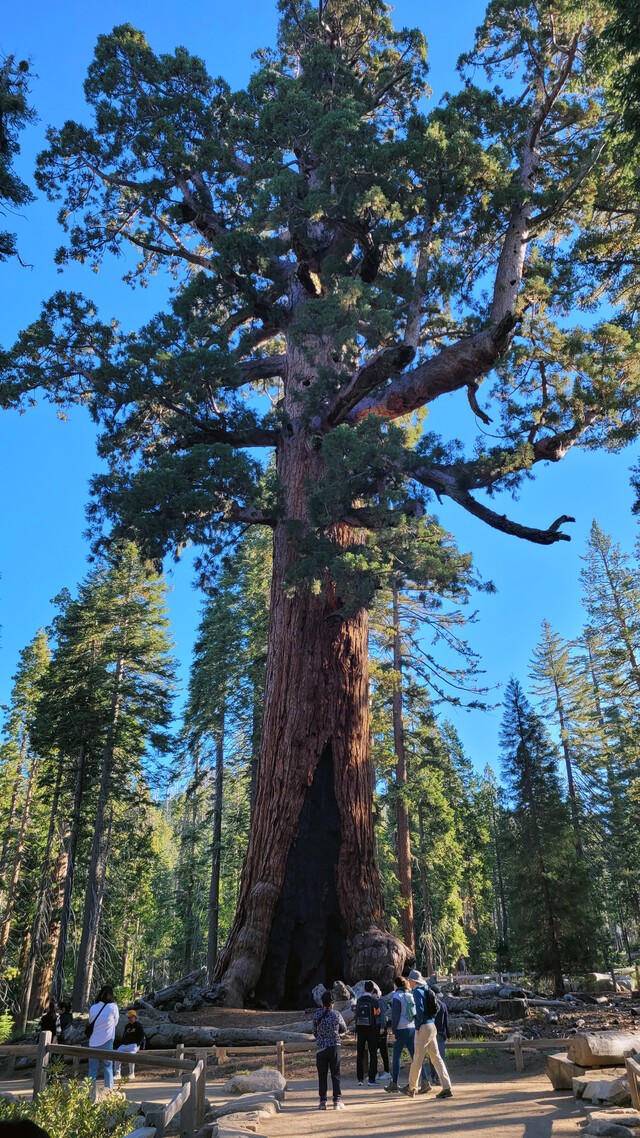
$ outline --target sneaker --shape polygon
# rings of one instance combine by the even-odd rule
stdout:
[[[327,1108],[327,1104],[326,1101],[321,1100],[319,1103],[318,1110],[325,1110],[325,1112]]]
[[[442,1089],[436,1096],[437,1099],[443,1099],[452,1097],[452,1089]]]
[[[339,1099],[334,1102],[334,1109],[337,1110],[341,1110],[345,1109],[345,1105],[343,1101]]]
[[[391,1076],[389,1072],[383,1072],[382,1074],[378,1076],[380,1082],[381,1081],[387,1082],[391,1080]]]
[[[368,1081],[367,1084],[368,1087],[377,1087],[379,1084],[375,1081]]]
[[[386,1093],[399,1093],[400,1089],[398,1083],[390,1082],[385,1088]]]
[[[358,1086],[361,1087],[365,1084],[364,1083],[362,1080],[358,1080]]]
[[[408,1085],[407,1085],[399,1089],[401,1092],[409,1097],[415,1097],[419,1093]]]
[[[430,1083],[424,1080],[423,1079],[420,1089],[419,1094],[426,1094],[430,1092],[432,1088]]]

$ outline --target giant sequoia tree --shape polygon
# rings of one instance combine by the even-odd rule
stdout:
[[[165,267],[181,282],[169,308],[132,336],[99,323],[88,301],[58,294],[21,339],[3,389],[7,404],[42,384],[56,401],[87,400],[103,429],[101,449],[112,470],[95,481],[95,517],[136,538],[155,559],[191,540],[213,559],[240,528],[257,522],[273,528],[273,585],[257,797],[236,920],[217,966],[231,1003],[250,995],[285,1002],[306,999],[313,981],[368,974],[388,984],[407,952],[386,930],[374,853],[368,744],[367,605],[376,589],[411,569],[412,546],[392,536],[431,499],[447,497],[495,529],[547,546],[566,538],[559,520],[537,529],[492,509],[485,495],[519,483],[539,462],[558,462],[572,446],[619,445],[637,431],[636,261],[620,258],[620,248],[637,244],[632,181],[615,161],[605,83],[582,49],[605,21],[597,2],[493,0],[463,68],[462,90],[426,114],[426,47],[420,31],[395,30],[381,0],[282,0],[277,48],[262,51],[247,89],[235,93],[186,50],[156,56],[141,32],[125,25],[100,38],[85,88],[95,122],[53,130],[39,169],[40,185],[61,201],[68,242],[58,257],[94,262],[132,246],[140,259],[126,264],[134,282]],[[459,420],[489,419],[478,403],[478,386],[493,371],[493,427],[470,454],[425,430],[408,433],[408,419],[441,396],[460,391]]]

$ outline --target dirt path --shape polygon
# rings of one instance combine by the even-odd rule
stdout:
[[[457,1138],[463,1134],[479,1138],[577,1138],[576,1121],[585,1115],[570,1094],[554,1092],[545,1076],[527,1073],[506,1077],[479,1077],[477,1071],[463,1075],[454,1085],[454,1097],[449,1100],[436,1100],[433,1094],[410,1099],[401,1094],[390,1095],[383,1091],[357,1087],[352,1079],[345,1080],[343,1091],[346,1108],[343,1112],[333,1111],[330,1103],[326,1114],[317,1110],[317,1084],[315,1080],[297,1081],[290,1083],[282,1113],[263,1124],[268,1138],[307,1138],[311,1134],[320,1138],[410,1138],[430,1135]]]

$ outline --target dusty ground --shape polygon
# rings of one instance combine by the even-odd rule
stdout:
[[[576,1138],[579,1132],[576,1124],[585,1114],[570,1094],[553,1091],[548,1080],[531,1067],[521,1074],[502,1070],[502,1064],[485,1060],[453,1060],[449,1067],[454,1084],[454,1098],[438,1101],[433,1094],[410,1099],[402,1095],[390,1095],[382,1090],[356,1087],[353,1077],[345,1076],[343,1091],[346,1108],[342,1113],[329,1108],[325,1114],[317,1111],[317,1083],[315,1079],[291,1080],[281,1114],[264,1123],[264,1130],[268,1138],[307,1138],[311,1132],[319,1138],[409,1138],[433,1135],[456,1138],[464,1132],[475,1138]]]

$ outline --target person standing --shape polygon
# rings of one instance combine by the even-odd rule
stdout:
[[[364,1079],[364,1059],[365,1049],[368,1050],[369,1061],[368,1066],[368,1086],[377,1086],[377,1054],[381,1017],[381,1008],[380,1001],[373,995],[374,987],[373,981],[367,980],[364,984],[364,993],[357,999],[355,1011],[356,1039],[357,1043],[356,1062],[357,1077],[358,1085],[363,1085]]]
[[[115,1032],[119,1019],[119,1011],[112,987],[107,985],[102,988],[98,994],[96,1003],[92,1005],[89,1011],[89,1026],[91,1030],[88,1041],[88,1047],[104,1050],[112,1050],[115,1036]],[[103,1060],[105,1089],[114,1089],[113,1064],[112,1060]],[[89,1078],[96,1082],[98,1077],[100,1060],[89,1058]]]
[[[328,1075],[330,1070],[332,1084],[334,1109],[344,1109],[341,1093],[340,1070],[341,1047],[340,1036],[348,1030],[342,1015],[333,1009],[333,999],[330,991],[324,991],[322,998],[322,1008],[315,1013],[313,1023],[313,1031],[317,1045],[316,1062],[319,1084],[319,1110],[327,1110],[327,1097]]]
[[[124,1028],[123,1035],[123,1041],[117,1049],[117,1052],[135,1053],[144,1048],[145,1044],[145,1033],[142,1025],[137,1022],[137,1015],[135,1010],[131,1009],[127,1014],[127,1023]],[[120,1076],[121,1064],[115,1059],[114,1064],[114,1076],[117,1080]],[[128,1063],[128,1075],[129,1079],[135,1078],[135,1064]]]
[[[47,1011],[42,1016],[40,1022],[40,1032],[47,1031],[51,1033],[53,1044],[57,1043],[60,1032],[60,1020],[55,1002],[51,1000],[48,1005]]]
[[[439,1053],[444,1062],[446,1053],[446,1042],[449,1037],[449,1020],[448,1009],[446,1005],[443,1001],[438,1001],[438,1010],[435,1017],[435,1024],[437,1036],[437,1045]],[[439,1085],[439,1078],[431,1060],[429,1060],[429,1074],[431,1081],[434,1085]]]
[[[421,1067],[426,1051],[438,1074],[442,1088],[436,1098],[452,1098],[451,1082],[448,1072],[437,1046],[437,1036],[435,1020],[438,1009],[438,1001],[419,970],[412,970],[407,977],[412,990],[416,1006],[416,1029],[413,1061],[411,1065],[408,1086],[402,1091],[412,1097],[418,1094],[418,1080]]]
[[[60,1020],[60,1038],[63,1042],[65,1040],[67,1031],[74,1026],[74,1021],[70,1003],[66,1002],[61,1002],[58,1007]]]
[[[394,992],[391,1006],[393,1047],[391,1081],[386,1090],[390,1093],[397,1093],[400,1089],[398,1083],[401,1059],[403,1050],[407,1050],[412,1060],[414,1055],[416,1005],[412,993],[408,991],[407,983],[403,977],[398,976],[394,978]],[[426,1071],[423,1064],[422,1071],[423,1086],[428,1085]]]

